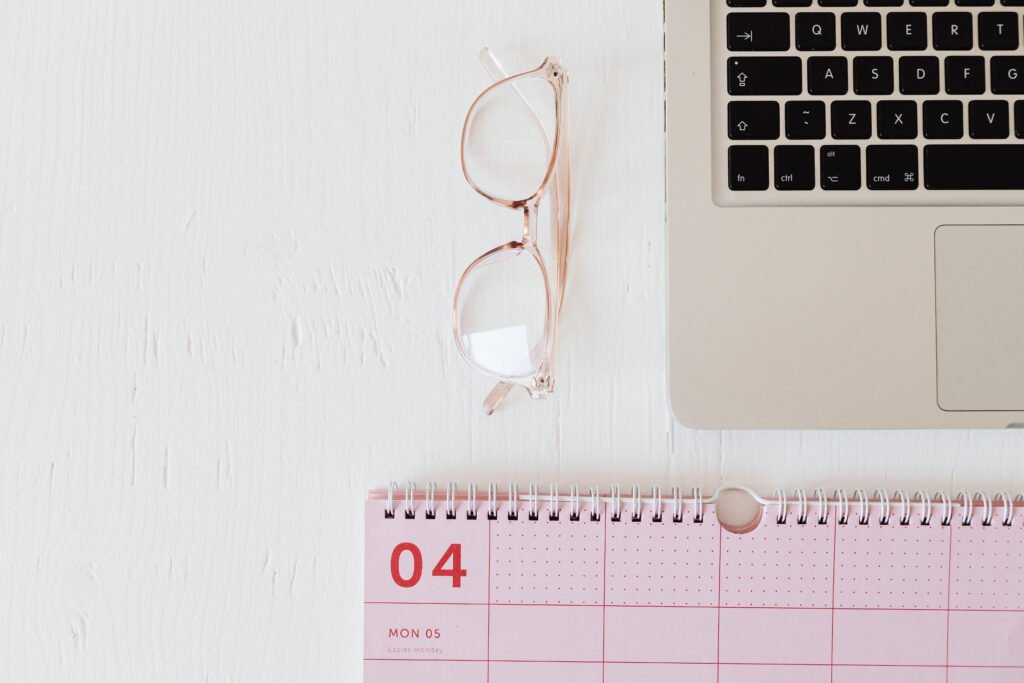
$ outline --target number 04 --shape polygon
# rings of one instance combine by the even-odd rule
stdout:
[[[399,543],[394,549],[391,555],[390,566],[392,579],[400,588],[411,588],[418,584],[422,576],[423,560],[421,551],[414,543]],[[461,544],[451,544],[432,570],[431,575],[437,577],[450,577],[452,581],[452,588],[461,588],[461,579],[467,575],[467,571],[461,568]],[[413,563],[412,572],[408,577],[402,577],[400,563],[402,556],[406,553],[411,554]]]

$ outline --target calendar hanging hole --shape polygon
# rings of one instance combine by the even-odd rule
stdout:
[[[760,525],[764,512],[764,507],[746,491],[729,489],[721,492],[716,504],[715,513],[722,528],[734,534],[748,534]]]

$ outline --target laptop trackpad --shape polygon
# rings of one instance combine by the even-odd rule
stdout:
[[[951,225],[939,227],[935,235],[938,398],[939,407],[948,411],[977,411],[1024,410],[1024,226],[984,225]]]

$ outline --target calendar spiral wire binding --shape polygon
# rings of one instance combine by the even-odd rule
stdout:
[[[705,498],[700,487],[693,487],[690,497],[684,497],[682,487],[674,486],[670,489],[671,523],[683,523],[685,506],[693,506],[692,523],[703,523],[705,505],[716,503],[724,492],[738,491],[748,494],[766,510],[773,507],[776,524],[788,524],[792,512],[797,525],[807,525],[812,519],[823,526],[834,515],[839,524],[871,524],[873,511],[878,510],[874,520],[883,527],[892,524],[910,526],[915,507],[920,514],[919,525],[930,526],[937,513],[940,526],[948,526],[954,522],[954,506],[960,507],[959,523],[969,527],[977,520],[983,526],[1013,526],[1017,508],[1024,506],[1024,494],[1014,496],[1004,490],[995,494],[959,492],[954,500],[948,493],[940,491],[933,495],[921,489],[912,497],[903,489],[897,489],[890,495],[886,489],[877,489],[870,497],[864,488],[854,489],[852,498],[845,489],[836,489],[830,499],[822,488],[816,488],[809,499],[804,488],[796,488],[790,497],[780,488],[775,489],[773,500],[764,498],[748,488],[740,486],[722,486],[710,497]],[[602,521],[601,503],[608,505],[609,522],[622,522],[624,509],[630,522],[642,522],[646,513],[652,522],[659,523],[664,520],[665,504],[660,486],[653,485],[647,497],[637,484],[630,488],[627,510],[619,485],[611,485],[606,496],[596,487],[589,487],[590,522]],[[547,520],[559,522],[564,502],[571,522],[580,521],[583,507],[580,489],[575,485],[570,486],[568,495],[563,495],[557,484],[551,484],[547,494],[541,494],[539,485],[530,484],[525,498],[527,519],[534,522],[540,519],[542,502],[548,505]],[[402,502],[402,518],[416,519],[418,501],[422,503],[424,517],[432,520],[438,517],[437,485],[429,482],[421,495],[413,482],[406,482]],[[458,518],[459,501],[466,500],[466,519],[478,519],[478,487],[470,483],[463,491],[454,481],[445,485],[443,519],[453,520]],[[488,484],[485,507],[487,520],[497,520],[500,503],[507,503],[507,520],[519,521],[520,499],[518,484],[509,484],[507,495],[499,497],[497,484]],[[392,482],[386,489],[385,518],[396,518],[398,484]]]

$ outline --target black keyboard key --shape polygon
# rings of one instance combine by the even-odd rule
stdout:
[[[1024,190],[1024,144],[982,144],[976,145],[958,144],[954,145],[925,145],[924,153],[925,188],[933,190]]]
[[[858,190],[861,186],[861,154],[860,147],[852,145],[842,146],[822,146],[820,150],[820,185],[823,190]]]
[[[876,127],[878,137],[884,139],[913,139],[917,137],[918,130],[917,105],[915,101],[901,100],[879,101],[877,107]]]
[[[933,45],[936,50],[970,50],[973,46],[973,22],[972,15],[967,12],[938,12],[933,15],[932,27],[933,39]]]
[[[809,145],[789,146],[782,145],[775,147],[774,153],[775,171],[774,175],[775,187],[779,191],[808,190],[815,189],[815,148]]]
[[[1024,138],[1024,101],[1017,101],[1014,105],[1014,122],[1015,136],[1018,138]]]
[[[773,4],[777,7],[806,7],[812,5],[811,0],[773,0]]]
[[[834,101],[831,106],[831,134],[834,139],[867,139],[871,137],[872,124],[871,119],[871,103],[865,100],[854,100],[852,101]]]
[[[727,5],[730,7],[739,7],[743,8],[748,7],[764,7],[768,0],[727,0]]]
[[[961,102],[956,100],[934,100],[923,102],[923,133],[925,138],[932,139],[959,139],[963,137],[963,107]]]
[[[836,25],[834,13],[811,12],[797,13],[795,21],[796,29],[796,46],[799,51],[827,51],[834,50],[836,46]]]
[[[780,110],[778,102],[741,100],[728,103],[728,136],[734,140],[773,140],[778,138],[780,134]]]
[[[927,46],[927,15],[923,12],[892,12],[887,15],[887,43],[890,50],[924,50]]]
[[[947,57],[945,61],[945,89],[948,94],[981,94],[985,92],[986,81],[985,74],[985,59],[981,57]]]
[[[788,14],[780,12],[749,12],[745,13],[731,13],[727,15],[727,46],[730,51],[784,51],[790,48],[790,20]]]
[[[845,95],[848,91],[849,85],[848,62],[845,57],[809,57],[807,61],[808,69],[808,92],[813,95]]]
[[[983,50],[1014,50],[1020,47],[1020,36],[1018,24],[1020,20],[1020,15],[1014,12],[981,12],[978,19],[978,46]]]
[[[903,0],[864,0],[866,6],[890,7],[903,6]]]
[[[901,57],[899,62],[900,78],[900,92],[905,95],[918,95],[935,94],[939,93],[940,66],[938,57],[928,56],[920,57]]]
[[[882,44],[881,14],[873,12],[852,12],[843,14],[841,19],[842,33],[842,46],[844,50],[853,51],[875,51],[880,50]]]
[[[941,7],[948,6],[950,0],[910,0],[910,4],[913,6],[934,7]]]
[[[867,187],[872,190],[917,190],[919,180],[918,147],[911,145],[869,145],[866,150]]]
[[[786,137],[795,140],[802,140],[823,139],[825,135],[825,104],[820,101],[792,101],[785,104],[786,129]]]
[[[768,146],[731,146],[728,151],[728,182],[730,190],[739,191],[763,191],[768,189],[769,183]]]
[[[889,57],[856,57],[853,61],[853,71],[854,93],[862,95],[887,95],[892,94],[894,87],[893,58]]]
[[[996,0],[956,0],[956,4],[959,6],[977,7],[988,6],[993,6],[995,1]]]
[[[800,57],[735,57],[728,60],[728,93],[736,96],[801,95],[803,85],[802,72],[802,61]]]
[[[1004,139],[1009,137],[1009,107],[1007,101],[995,100],[978,100],[969,103],[968,108],[969,133],[971,138],[980,139]]]
[[[992,58],[990,63],[991,73],[991,93],[996,94],[1024,94],[1024,57],[1014,56],[998,56]]]
[[[858,0],[818,0],[818,4],[823,7],[852,7],[857,5]]]

